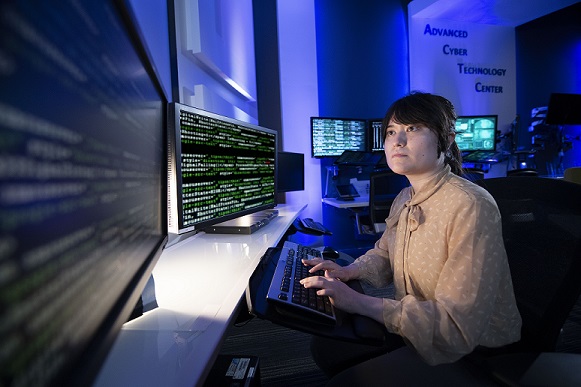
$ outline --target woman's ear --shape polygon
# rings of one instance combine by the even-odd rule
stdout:
[[[456,133],[454,132],[453,132],[449,134],[448,139],[448,147],[450,147],[455,140]]]

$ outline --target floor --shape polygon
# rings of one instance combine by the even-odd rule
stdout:
[[[221,354],[244,354],[258,356],[260,360],[261,385],[265,387],[274,386],[282,387],[289,386],[323,386],[327,383],[328,379],[318,368],[311,357],[309,348],[311,336],[304,333],[284,328],[264,320],[253,318],[233,325],[228,332],[221,350]],[[556,351],[581,354],[581,297],[563,327],[561,338]]]

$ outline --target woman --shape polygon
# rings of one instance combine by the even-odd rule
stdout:
[[[455,362],[479,346],[498,347],[517,341],[520,337],[521,318],[517,309],[501,231],[500,215],[494,199],[482,188],[461,177],[461,156],[455,141],[454,129],[456,117],[453,105],[443,97],[426,93],[415,92],[396,101],[387,111],[383,124],[384,144],[387,161],[392,171],[407,176],[411,186],[402,190],[392,205],[385,232],[372,249],[349,266],[341,267],[330,261],[312,260],[304,263],[314,266],[311,271],[325,269],[325,277],[311,277],[301,281],[306,288],[320,288],[319,294],[328,296],[336,307],[348,312],[368,316],[384,324],[388,331],[403,338],[408,349],[430,366]],[[377,298],[354,292],[344,282],[357,278],[378,287],[394,283],[395,299]],[[324,352],[324,348],[318,348],[315,340],[314,352]],[[331,365],[326,370],[329,374],[334,372]]]

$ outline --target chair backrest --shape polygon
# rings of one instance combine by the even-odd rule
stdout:
[[[409,185],[409,181],[405,176],[390,172],[383,171],[371,173],[370,178],[369,212],[371,222],[374,227],[376,233],[384,231],[386,226],[385,222],[394,199],[401,190]]]
[[[572,167],[565,169],[564,174],[564,180],[576,183],[581,184],[581,166],[577,166],[579,167]]]
[[[468,180],[473,181],[484,179],[485,172],[481,169],[471,168],[464,168],[463,171],[462,176]]]
[[[522,337],[519,343],[512,347],[518,350],[540,352],[554,350],[562,327],[579,296],[581,289],[581,185],[555,179],[523,176],[518,178],[506,177],[481,180],[476,182],[490,192],[498,204],[502,218],[503,235],[512,277],[517,304],[523,320]]]

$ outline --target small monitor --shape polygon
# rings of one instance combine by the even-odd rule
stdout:
[[[300,191],[304,190],[304,154],[300,153],[286,152],[278,152],[277,167],[277,192],[283,192]]]
[[[456,133],[456,142],[461,152],[482,151],[493,151],[496,149],[497,129],[497,125],[498,115],[482,115],[480,116],[459,116],[456,121],[455,129]]]
[[[320,117],[311,117],[312,156],[316,158],[325,157],[336,157],[341,155],[345,150],[360,151],[367,151],[367,121],[363,119],[330,118]]]
[[[178,103],[171,103],[169,111],[169,128],[168,183],[169,191],[168,208],[169,216],[168,223],[170,232],[177,234],[193,231],[199,231],[209,226],[276,206],[276,152],[277,135],[276,131],[209,112]]]
[[[550,99],[546,119],[546,123],[552,125],[581,125],[581,94],[552,93]]]
[[[371,151],[374,152],[384,151],[384,143],[382,135],[382,129],[383,119],[371,119],[368,121],[369,129],[369,137],[370,141]]]
[[[356,197],[360,196],[353,184],[337,184],[336,187],[338,195],[338,199],[343,200],[352,200]]]

